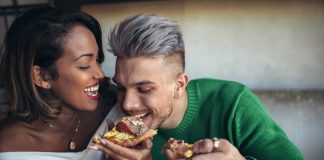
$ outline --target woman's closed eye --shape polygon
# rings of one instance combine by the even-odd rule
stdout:
[[[86,66],[79,66],[80,69],[84,70],[90,68],[90,66],[88,65]]]

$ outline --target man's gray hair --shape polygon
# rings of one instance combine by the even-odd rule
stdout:
[[[140,14],[128,18],[118,24],[111,30],[108,38],[109,50],[111,52],[116,56],[127,58],[130,58],[142,56],[146,56],[150,57],[161,56],[167,57],[176,54],[180,54],[184,65],[184,54],[185,52],[184,45],[180,28],[177,22],[164,17],[159,16],[155,15],[147,15]]]

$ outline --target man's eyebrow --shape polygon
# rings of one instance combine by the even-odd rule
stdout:
[[[137,82],[131,85],[132,86],[138,86],[150,84],[155,84],[153,82],[146,80],[138,82]],[[113,76],[112,80],[116,85],[120,85]]]
[[[153,82],[146,80],[142,81],[141,81],[134,84],[136,86],[146,85],[149,84],[153,84]]]
[[[87,54],[83,54],[74,60],[75,61],[77,61],[83,57],[86,57],[84,56],[89,57],[93,57],[95,55],[92,53],[85,53]]]

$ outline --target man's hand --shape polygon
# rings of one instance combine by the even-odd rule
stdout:
[[[219,139],[215,140],[211,139],[205,139],[194,143],[193,148],[193,152],[197,155],[192,158],[195,160],[201,160],[206,159],[213,160],[211,159],[224,160],[245,160],[245,159],[239,152],[236,147],[231,144],[230,142],[225,139]]]
[[[151,160],[152,158],[151,153],[152,143],[152,139],[147,139],[145,140],[141,143],[131,148],[121,146],[105,139],[101,137],[97,140],[99,140],[100,144],[94,144],[89,146],[89,148],[98,150],[103,152],[106,156],[115,160]],[[106,119],[107,127],[108,131],[112,129],[116,125],[110,119]]]
[[[239,152],[235,146],[234,146],[229,142],[225,139],[219,139],[215,140],[211,139],[206,139],[195,142],[193,145],[193,149],[194,155],[192,158],[194,160],[245,160],[245,159]],[[171,151],[166,149],[165,153],[168,160],[174,160],[173,155]]]
[[[89,147],[90,148],[99,150],[103,152],[106,156],[106,157],[110,157],[115,160],[150,160],[152,159],[151,152],[152,145],[152,141],[151,139],[147,139],[145,140],[140,144],[132,148],[123,147],[107,140],[103,139],[99,139],[99,140],[101,144],[96,144]]]

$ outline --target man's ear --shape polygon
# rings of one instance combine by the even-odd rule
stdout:
[[[41,67],[37,66],[38,65],[33,65],[31,71],[32,69],[32,79],[33,83],[39,87],[47,89],[49,89],[51,85],[48,79],[47,81],[43,76]]]
[[[186,93],[186,87],[188,83],[188,76],[186,74],[182,73],[180,74],[176,77],[175,84],[175,92],[174,96],[176,96],[173,98],[178,98],[182,96],[185,91]]]

